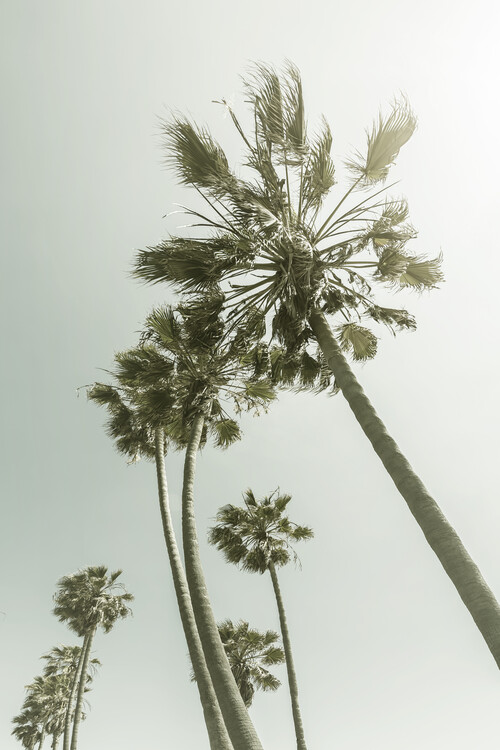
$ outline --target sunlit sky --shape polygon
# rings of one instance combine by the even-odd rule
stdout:
[[[23,704],[24,686],[43,669],[39,657],[58,643],[76,643],[75,637],[50,613],[56,582],[62,576],[94,563],[123,569],[122,581],[135,597],[133,617],[96,636],[94,653],[103,663],[90,697],[91,710],[80,731],[80,750],[148,750],[209,748],[196,691],[192,683],[161,532],[153,465],[127,466],[102,430],[105,415],[75,389],[102,377],[115,352],[136,344],[138,330],[153,304],[174,299],[166,287],[143,287],[129,276],[135,250],[162,240],[184,220],[166,214],[191,197],[162,165],[159,119],[177,110],[210,127],[234,160],[240,147],[230,121],[212,99],[230,98],[239,113],[246,107],[239,77],[254,59],[281,65],[287,57],[301,69],[310,127],[324,114],[332,128],[339,189],[343,178],[342,159],[365,144],[365,130],[401,91],[408,96],[420,125],[401,154],[394,172],[420,235],[412,247],[433,257],[443,251],[446,281],[438,291],[418,296],[401,293],[395,301],[417,315],[418,331],[393,337],[381,331],[377,358],[354,369],[382,418],[462,538],[492,589],[500,596],[500,504],[498,500],[498,314],[499,7],[494,0],[456,1],[254,2],[250,4],[113,0],[77,2],[5,0],[0,11],[2,73],[1,264],[3,437],[0,621],[2,640],[0,691],[0,747],[15,750],[10,721]],[[315,529],[315,539],[298,547],[302,567],[282,570],[281,578],[297,669],[306,738],[310,750],[444,750],[492,750],[499,746],[500,679],[494,662],[467,612],[342,398],[283,394],[265,417],[243,417],[244,440],[225,453],[206,448],[199,458],[196,499],[201,551],[216,618],[247,619],[253,627],[279,629],[270,579],[237,571],[203,542],[219,505],[238,502],[249,485],[260,496],[278,487],[292,495],[290,518]],[[266,750],[289,750],[295,745],[286,684],[275,694],[257,694],[250,712]],[[179,529],[182,456],[166,457],[173,514]],[[275,672],[286,683],[283,666]]]

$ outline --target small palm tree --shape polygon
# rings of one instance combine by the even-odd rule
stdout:
[[[255,688],[264,691],[276,691],[281,683],[266,667],[285,662],[284,650],[277,645],[279,638],[278,634],[271,630],[263,632],[250,628],[248,622],[240,621],[235,625],[228,619],[218,625],[219,633],[231,667],[232,672],[241,695],[247,708],[252,704]]]
[[[228,619],[218,624],[219,633],[236,683],[246,707],[250,707],[256,688],[265,691],[276,691],[282,683],[265,667],[283,663],[285,659],[284,650],[277,644],[280,635],[271,630],[263,632],[250,628],[248,622],[241,620],[235,625]],[[192,679],[196,682],[196,677],[193,670]]]
[[[28,750],[34,750],[36,743],[42,739],[42,734],[40,730],[40,714],[38,709],[30,708],[24,706],[21,712],[11,720],[15,726],[11,733],[21,742],[22,746]]]
[[[57,730],[57,737],[55,731],[51,732],[56,747],[60,735],[65,733],[68,738],[72,721],[74,717],[73,707],[76,693],[79,682],[84,653],[80,646],[58,646],[42,656],[46,663],[44,670],[44,676],[55,676],[67,680],[68,684],[67,696],[62,727],[60,727],[60,722],[51,725]],[[89,685],[92,681],[97,669],[101,664],[97,658],[91,658],[88,663],[85,693],[90,689]]]
[[[97,383],[88,392],[91,399],[107,407],[111,415],[107,431],[115,439],[118,449],[134,459],[141,453],[156,460],[160,501],[167,545],[172,562],[175,555],[173,533],[169,528],[164,461],[166,444],[185,448],[184,477],[182,499],[182,528],[186,575],[192,607],[207,666],[231,741],[236,748],[259,750],[261,745],[238,691],[222,646],[208,595],[200,558],[194,509],[194,482],[197,451],[211,435],[217,447],[227,447],[240,437],[239,425],[227,412],[231,401],[236,410],[265,408],[275,394],[265,375],[265,348],[259,344],[259,321],[250,319],[243,325],[230,328],[221,319],[222,299],[219,294],[210,294],[193,300],[175,310],[168,306],[155,309],[147,320],[141,347],[116,355],[116,387]],[[183,574],[178,568],[173,580],[179,585]],[[185,632],[193,645],[193,633]],[[198,685],[204,690],[201,678]]]
[[[55,606],[53,611],[60,621],[64,622],[83,639],[80,672],[74,712],[74,721],[70,747],[69,742],[69,731],[65,731],[64,740],[64,750],[76,750],[85,689],[87,682],[87,674],[92,644],[98,626],[107,634],[118,620],[132,613],[127,603],[133,600],[133,595],[124,591],[123,585],[116,582],[122,571],[118,570],[109,575],[105,565],[88,567],[73,574],[61,578],[57,585],[59,590],[54,596]]]
[[[298,698],[298,689],[285,610],[278,580],[276,568],[287,564],[291,558],[298,559],[290,543],[314,537],[312,529],[292,523],[285,514],[285,510],[291,499],[291,495],[279,495],[277,491],[258,502],[250,488],[244,494],[245,508],[232,505],[223,506],[216,515],[217,524],[209,530],[208,541],[222,551],[227,561],[240,566],[245,571],[264,573],[269,570],[277,603],[284,648],[295,729],[298,750],[306,750],[306,746],[302,721]]]
[[[35,677],[32,683],[26,686],[27,694],[23,704],[21,713],[14,718],[13,722],[16,726],[12,733],[27,747],[32,748],[37,742],[40,749],[47,736],[52,736],[52,749],[56,748],[64,726],[64,717],[67,709],[70,680],[69,674],[45,674]]]
[[[258,308],[264,320],[272,316],[272,334],[287,348],[287,358],[276,353],[273,364],[277,376],[308,385],[310,375],[329,368],[355,416],[471,614],[500,668],[500,606],[453,529],[393,440],[349,367],[343,352],[349,352],[355,360],[366,360],[376,355],[377,337],[363,322],[384,323],[392,331],[416,328],[415,320],[406,310],[383,307],[376,303],[373,287],[379,283],[394,289],[431,290],[443,279],[440,256],[429,260],[408,247],[417,234],[409,221],[406,200],[384,198],[386,177],[399,152],[415,131],[416,119],[405,99],[395,102],[388,116],[379,118],[367,135],[367,149],[346,161],[351,183],[320,219],[324,201],[337,182],[331,154],[332,134],[325,120],[316,135],[308,136],[301,79],[298,70],[289,63],[281,77],[272,67],[258,63],[244,83],[252,109],[253,134],[246,134],[231,107],[223,100],[245,148],[245,166],[251,170],[252,179],[245,180],[232,171],[222,148],[205,128],[199,129],[181,115],[164,125],[168,158],[182,183],[193,186],[209,205],[208,215],[186,209],[209,234],[205,237],[173,237],[138,254],[135,275],[154,284],[165,280],[187,295],[210,289],[224,290],[228,314],[237,320]],[[310,347],[318,344],[318,356]]]

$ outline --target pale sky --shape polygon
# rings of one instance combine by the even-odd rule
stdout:
[[[146,288],[129,277],[135,250],[159,242],[183,220],[161,217],[190,196],[162,166],[158,119],[177,109],[211,128],[233,159],[239,147],[230,121],[212,99],[231,98],[238,113],[245,110],[239,77],[253,59],[280,65],[288,57],[301,69],[310,126],[324,114],[332,127],[337,174],[342,187],[342,159],[365,144],[365,128],[403,90],[420,120],[418,130],[401,153],[395,173],[419,234],[413,249],[434,256],[443,251],[446,283],[428,295],[399,294],[395,301],[417,315],[418,331],[393,338],[381,330],[377,359],[354,369],[383,420],[461,537],[494,592],[500,597],[500,509],[498,486],[498,279],[500,271],[498,244],[499,7],[496,1],[398,0],[328,2],[166,2],[115,0],[76,2],[5,0],[0,11],[2,75],[1,267],[3,436],[0,620],[0,748],[16,750],[10,719],[21,709],[25,686],[43,667],[38,657],[59,643],[76,643],[74,635],[50,613],[57,579],[91,564],[123,569],[122,582],[135,596],[134,617],[96,637],[94,653],[103,663],[90,697],[92,709],[80,732],[80,750],[198,750],[209,748],[196,690],[192,683],[162,536],[153,466],[144,462],[128,468],[102,430],[105,415],[75,389],[102,378],[116,351],[132,346],[151,305],[173,299],[167,287]],[[297,670],[306,737],[310,750],[495,750],[500,743],[500,679],[495,663],[468,613],[343,400],[284,393],[266,416],[243,418],[244,440],[223,454],[207,447],[200,458],[196,487],[197,519],[207,580],[217,619],[247,619],[253,627],[279,629],[270,580],[237,571],[203,540],[219,505],[239,502],[248,485],[260,496],[279,487],[292,495],[290,518],[315,529],[315,539],[298,547],[303,569],[283,569],[281,576]],[[284,684],[276,694],[257,694],[250,712],[266,750],[291,750],[295,743],[284,669],[275,669]],[[181,456],[166,457],[173,515],[179,527]]]

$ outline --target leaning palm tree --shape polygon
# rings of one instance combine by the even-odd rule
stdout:
[[[244,324],[228,330],[221,317],[222,297],[211,293],[176,309],[166,306],[157,309],[148,317],[140,348],[118,355],[116,373],[118,389],[97,383],[89,392],[90,398],[109,407],[112,415],[107,429],[119,447],[133,457],[154,436],[154,454],[150,446],[148,453],[156,458],[160,500],[165,505],[166,487],[163,463],[165,440],[185,449],[184,476],[182,498],[182,529],[186,576],[193,611],[206,663],[230,738],[235,750],[258,750],[261,745],[234,681],[219,635],[208,595],[199,553],[194,507],[194,482],[197,451],[211,434],[217,447],[227,447],[241,436],[238,424],[228,411],[231,403],[236,410],[265,408],[274,394],[268,380],[261,375],[265,370],[265,348],[259,344],[260,321],[250,318]],[[162,511],[166,537],[170,537],[165,506]],[[181,573],[179,569],[175,574],[179,583]],[[127,431],[124,437],[123,426],[128,424]]]
[[[297,745],[298,750],[306,750],[306,745],[298,697],[298,688],[286,615],[276,569],[288,563],[292,557],[296,560],[296,555],[291,546],[291,542],[310,539],[314,532],[308,527],[298,525],[290,521],[284,512],[291,499],[291,495],[279,495],[277,490],[259,503],[249,488],[244,494],[245,509],[231,504],[221,507],[216,516],[217,524],[209,530],[209,542],[222,551],[227,561],[241,566],[243,570],[262,573],[269,571],[277,603],[285,656]]]
[[[229,618],[218,624],[219,634],[225,650],[234,678],[246,707],[251,707],[256,688],[265,691],[276,691],[282,683],[266,667],[283,663],[285,659],[284,650],[276,643],[280,640],[278,634],[271,630],[263,632],[249,627],[249,623],[245,621],[240,621],[235,625]],[[193,669],[192,678],[195,682],[196,678]]]
[[[69,741],[69,727],[66,721],[64,736],[64,750],[76,750],[84,696],[87,682],[87,673],[93,640],[98,627],[102,628],[105,633],[109,632],[119,618],[124,618],[132,612],[127,603],[133,600],[133,595],[124,591],[123,585],[116,582],[122,571],[118,570],[109,575],[105,565],[90,566],[73,574],[61,578],[57,585],[59,590],[54,596],[55,606],[53,611],[60,621],[64,622],[83,639],[81,660],[74,712],[74,719],[70,746]]]
[[[113,385],[98,383],[88,389],[88,398],[98,404],[106,407],[110,416],[107,423],[107,431],[114,440],[117,450],[128,458],[128,464],[135,463],[142,457],[155,461],[161,519],[181,621],[198,688],[209,739],[211,750],[233,750],[207,667],[195,619],[188,586],[177,543],[170,510],[165,462],[165,453],[171,444],[178,448],[184,444],[181,440],[169,437],[169,426],[165,416],[165,407],[171,417],[170,407],[173,402],[174,390],[171,378],[171,363],[156,347],[149,345],[119,353],[114,357],[118,367]],[[163,391],[163,408],[151,411],[145,406],[150,398],[155,398],[157,408],[159,396]],[[154,397],[149,391],[154,388]]]
[[[356,361],[374,357],[377,345],[376,335],[361,322],[368,320],[387,325],[391,331],[415,328],[415,319],[405,310],[380,306],[375,300],[372,287],[377,283],[391,288],[421,291],[434,288],[442,279],[441,258],[427,259],[409,246],[417,235],[409,220],[406,200],[385,197],[387,175],[402,146],[410,139],[417,122],[406,100],[395,101],[389,116],[379,118],[367,135],[367,147],[346,162],[351,178],[347,188],[336,197],[331,208],[323,212],[324,200],[336,183],[334,166],[330,153],[332,142],[331,130],[325,120],[312,138],[307,132],[301,76],[291,63],[281,76],[271,67],[258,63],[244,83],[252,109],[253,133],[246,133],[232,108],[223,100],[245,149],[244,166],[250,170],[254,179],[244,179],[231,170],[223,150],[207,130],[178,115],[163,125],[168,157],[182,183],[193,186],[208,204],[208,211],[185,209],[196,218],[196,226],[208,229],[208,237],[173,237],[138,254],[134,274],[149,283],[168,282],[186,294],[220,287],[226,294],[226,308],[235,320],[257,307],[264,318],[272,317],[272,334],[287,347],[286,365],[289,379],[293,380],[293,369],[312,372],[327,364],[355,416],[474,619],[496,661],[500,667],[500,606],[455,532],[386,429],[354,375],[343,353],[349,352]],[[284,359],[278,354],[273,364],[278,375],[283,368]],[[317,343],[320,356],[315,358],[310,346]]]

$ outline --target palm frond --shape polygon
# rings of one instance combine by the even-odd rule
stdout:
[[[394,162],[401,148],[410,138],[416,127],[416,119],[407,100],[403,98],[399,101],[394,101],[391,113],[384,119],[380,113],[378,123],[374,123],[371,132],[367,132],[367,150],[365,156],[358,152],[352,160],[345,162],[348,168],[357,180],[363,180],[364,184],[373,184],[386,179],[390,167]]]
[[[336,328],[342,350],[350,353],[355,361],[365,361],[374,357],[377,350],[377,338],[371,331],[354,323],[349,323]]]
[[[222,196],[232,189],[236,180],[229,168],[227,159],[222,149],[207,130],[198,128],[190,123],[188,119],[180,116],[174,116],[171,122],[162,121],[162,131],[164,135],[164,142],[167,152],[166,163],[174,169],[181,182],[185,184],[193,184],[208,191],[217,196]]]

